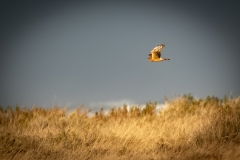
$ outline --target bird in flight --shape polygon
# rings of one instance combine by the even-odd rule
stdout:
[[[161,45],[158,45],[154,48],[152,49],[150,54],[148,56],[148,60],[151,62],[160,62],[166,60],[171,60],[167,58],[162,58],[161,55],[161,50],[166,46],[163,44],[159,44]]]

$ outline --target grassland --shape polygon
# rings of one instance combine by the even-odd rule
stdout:
[[[181,160],[215,159],[232,160],[240,159],[240,97],[236,98],[225,98],[221,99],[209,96],[204,99],[196,99],[189,95],[184,95],[170,100],[165,99],[166,107],[159,112],[156,109],[156,103],[148,102],[143,107],[137,106],[132,106],[128,109],[126,105],[118,108],[112,108],[107,114],[102,110],[98,111],[92,116],[88,116],[88,111],[85,107],[80,107],[71,112],[67,112],[65,108],[54,107],[49,109],[39,107],[25,108],[16,107],[14,108],[9,107],[5,109],[0,108],[0,159],[79,159],[83,160],[88,159],[94,160],[103,159],[111,160],[115,159],[160,160],[176,159]]]

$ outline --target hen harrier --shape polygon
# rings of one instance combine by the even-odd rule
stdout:
[[[161,58],[161,50],[166,46],[163,44],[160,45],[157,45],[156,47],[152,49],[150,54],[148,56],[148,60],[151,62],[160,62],[166,60],[171,60],[167,58]]]

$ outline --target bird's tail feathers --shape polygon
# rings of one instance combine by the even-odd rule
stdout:
[[[163,58],[159,59],[163,61],[164,60],[171,60],[168,58]]]

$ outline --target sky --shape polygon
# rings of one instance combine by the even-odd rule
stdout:
[[[95,109],[121,106],[122,104],[137,105],[144,104],[149,101],[164,103],[164,97],[173,98],[177,96],[190,93],[196,98],[204,98],[208,95],[222,98],[226,95],[236,97],[240,96],[240,73],[239,56],[240,20],[239,16],[240,8],[238,4],[227,0],[197,1],[125,1],[40,1],[28,2],[13,1],[3,2],[1,6],[0,49],[1,56],[0,61],[0,106],[20,106],[29,107],[33,106],[48,107],[55,105],[62,107],[72,108],[83,105],[90,109]],[[152,63],[148,61],[148,53],[159,44],[166,44],[161,56],[172,60],[159,63]]]

